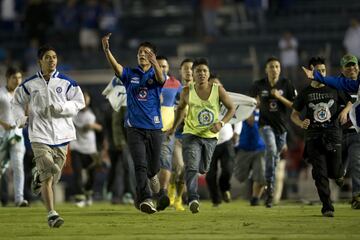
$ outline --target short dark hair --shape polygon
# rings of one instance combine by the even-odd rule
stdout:
[[[147,41],[140,43],[137,49],[138,50],[142,47],[147,47],[151,49],[154,54],[158,53],[157,52],[157,49],[155,45]]]
[[[160,55],[156,56],[156,59],[159,60],[164,60],[168,61],[168,58],[163,55]]]
[[[311,66],[315,67],[317,65],[321,64],[325,64],[325,58],[318,56],[316,57],[311,57],[308,63],[308,67],[312,67]]]
[[[51,50],[55,52],[56,52],[56,49],[52,46],[47,44],[42,46],[38,49],[37,57],[38,55],[38,59],[42,59],[44,55],[46,52]]]
[[[267,64],[273,61],[276,61],[280,63],[280,61],[277,57],[273,56],[272,56],[268,58],[265,63],[265,66],[267,66]]]
[[[193,63],[194,61],[194,60],[189,58],[185,58],[181,63],[180,65],[180,69],[185,63],[189,62]]]
[[[17,73],[21,73],[22,71],[18,68],[14,66],[11,66],[7,68],[5,75],[6,79],[8,79],[13,75]]]
[[[192,68],[194,69],[198,66],[201,65],[205,65],[209,67],[209,63],[208,63],[207,59],[203,58],[198,58],[194,60]]]

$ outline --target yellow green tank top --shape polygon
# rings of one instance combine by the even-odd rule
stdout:
[[[194,83],[189,84],[189,107],[187,115],[185,119],[184,134],[188,133],[204,138],[218,138],[218,133],[214,133],[210,131],[211,126],[216,122],[218,122],[219,110],[220,110],[219,93],[219,85],[214,83],[212,86],[211,92],[209,98],[206,100],[202,100],[197,94],[195,90]]]

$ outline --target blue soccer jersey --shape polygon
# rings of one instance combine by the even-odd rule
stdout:
[[[160,109],[160,98],[162,86],[155,78],[155,71],[152,66],[146,73],[139,67],[136,68],[124,68],[120,79],[123,83],[126,89],[127,95],[127,113],[125,117],[125,127],[132,127],[146,129],[162,129],[162,123]]]

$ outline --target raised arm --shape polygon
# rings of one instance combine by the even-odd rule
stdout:
[[[121,77],[122,75],[123,70],[123,66],[118,63],[113,55],[110,50],[110,46],[109,41],[111,34],[112,33],[109,33],[103,37],[102,40],[102,44],[103,50],[109,63],[113,69],[115,73],[118,77]]]
[[[325,76],[327,77],[322,76],[319,72],[315,70],[313,71],[308,69],[304,67],[302,67],[303,70],[306,76],[310,79],[314,79],[314,80],[325,84],[334,88],[348,92],[354,93],[358,91],[359,85],[360,82],[358,80],[354,80],[347,78],[343,76],[334,77],[332,76]]]

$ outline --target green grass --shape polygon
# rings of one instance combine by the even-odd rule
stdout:
[[[40,204],[34,205],[30,208],[0,208],[0,239],[34,239],[38,240],[45,239],[95,239],[99,240],[118,239],[151,239],[155,240],[164,239],[174,240],[179,239],[269,239],[273,240],[280,239],[324,239],[328,240],[351,239],[360,239],[360,211],[351,209],[349,204],[335,204],[335,218],[326,218],[321,216],[320,211],[321,205],[307,206],[289,203],[268,209],[263,206],[255,207],[250,207],[247,202],[238,200],[228,204],[223,204],[218,208],[213,208],[209,202],[201,202],[200,214],[192,214],[187,208],[185,212],[177,212],[171,209],[151,215],[143,214],[131,206],[113,205],[106,203],[95,203],[92,207],[79,209],[71,204],[63,204],[56,206],[57,210],[65,220],[65,224],[60,229],[50,229],[47,224],[45,208]]]

